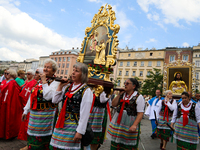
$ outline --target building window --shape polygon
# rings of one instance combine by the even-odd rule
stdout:
[[[59,62],[61,62],[62,58],[60,56],[59,58]]]
[[[122,71],[119,71],[119,75],[121,76],[122,75]]]
[[[130,62],[127,62],[127,66],[130,66]]]
[[[128,57],[132,56],[130,55],[132,54],[128,54]]]
[[[197,53],[196,56],[197,58]]]
[[[153,53],[150,53],[150,56],[153,56]]]
[[[70,61],[70,57],[67,57],[67,61]]]
[[[55,58],[56,63],[57,62],[57,58]]]
[[[188,55],[183,55],[183,60],[188,61]]]
[[[161,66],[161,61],[157,61],[157,66]]]
[[[120,62],[120,66],[123,66],[123,62]]]
[[[120,86],[120,80],[118,80],[117,86]]]
[[[141,61],[141,66],[144,66],[144,61]]]
[[[59,74],[60,69],[59,71],[58,69],[57,74]]]
[[[199,80],[199,73],[196,73],[196,79]]]
[[[195,65],[198,67],[200,67],[200,61],[198,59],[196,62],[195,60]]]
[[[143,76],[143,71],[140,71],[140,75],[138,76]]]
[[[134,62],[133,66],[137,66],[137,62]]]
[[[175,55],[170,55],[170,62],[174,61],[175,59]]]
[[[63,57],[63,61],[66,61],[66,57]]]
[[[68,70],[66,70],[65,73],[66,76],[68,74]]]
[[[124,75],[128,76],[129,75],[129,71],[126,71],[126,74]]]
[[[59,69],[60,67],[60,62],[58,65]]]
[[[200,53],[199,56],[200,58]]]
[[[61,70],[61,74],[63,74],[64,70]]]
[[[63,62],[62,68],[66,67],[65,66],[65,64]]]
[[[50,58],[53,60],[54,60],[54,58]],[[41,62],[40,61],[40,63],[41,63]]]
[[[148,66],[152,66],[152,61],[149,61],[148,64]]]
[[[69,68],[69,64],[67,64],[66,68]]]
[[[147,76],[149,76],[150,75],[150,71],[147,71]]]
[[[197,85],[196,88],[197,91],[199,89]]]
[[[137,71],[133,71],[132,74],[132,76],[135,76],[136,72]]]

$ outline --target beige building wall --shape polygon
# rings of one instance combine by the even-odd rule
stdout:
[[[50,58],[56,61],[58,65],[58,69],[55,75],[58,77],[68,77],[72,74],[73,68],[73,66],[76,62],[76,60],[78,56],[78,51],[80,50],[76,50],[72,49],[73,50],[62,50],[57,52],[53,52],[51,56],[50,54]]]
[[[39,61],[38,68],[43,68],[44,66],[44,61],[50,57],[48,56],[41,56],[40,58],[39,56]]]
[[[164,60],[164,54],[165,54],[164,50],[153,50],[137,51],[131,50],[129,51],[120,51],[118,61],[117,78],[120,78],[120,84],[118,84],[118,87],[123,87],[124,85],[125,80],[129,79],[127,78],[132,78],[137,77],[139,78],[139,82],[141,83],[146,79],[146,75],[149,73],[147,72],[153,70],[153,68],[161,69],[163,72]]]
[[[199,46],[194,46],[193,49],[193,63],[195,63],[196,67],[196,90],[197,88],[200,92],[200,44],[197,45]]]

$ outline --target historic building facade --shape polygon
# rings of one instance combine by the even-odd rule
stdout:
[[[122,50],[119,52],[119,56],[117,60],[118,61],[117,78],[119,80],[118,87],[123,87],[126,79],[131,78],[138,77],[140,83],[146,79],[146,75],[150,74],[149,73],[149,71],[152,71],[154,67],[155,68],[163,70],[164,61],[164,57],[165,51],[163,50],[143,50],[139,51],[131,50]]]
[[[73,66],[76,62],[77,56],[78,58],[79,49],[73,49],[72,47],[72,50],[62,50],[54,52],[52,52],[51,56],[50,54],[50,58],[56,61],[58,65],[58,69],[55,75],[58,77],[68,77],[72,74],[73,68]]]

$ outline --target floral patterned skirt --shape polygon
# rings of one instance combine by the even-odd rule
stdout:
[[[157,137],[163,140],[168,141],[169,141],[169,137],[171,136],[171,130],[167,129],[161,129],[157,128]]]
[[[109,150],[138,150],[138,145],[133,146],[125,145],[120,143],[116,143],[112,141],[111,142],[111,149]]]
[[[27,142],[28,146],[28,150],[49,150],[49,145],[51,138],[51,136],[45,136],[41,137],[33,136],[28,136],[28,144]]]
[[[197,144],[194,144],[182,141],[178,140],[176,141],[177,143],[177,150],[196,150],[197,146]]]

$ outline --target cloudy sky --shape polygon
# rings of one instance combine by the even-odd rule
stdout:
[[[91,26],[91,21],[93,17],[98,11],[101,6],[107,3],[111,5],[116,13],[116,19],[115,24],[119,24],[121,28],[118,35],[119,43],[119,47],[123,48],[127,47],[136,49],[140,48],[144,49],[148,48],[149,49],[153,48],[160,49],[170,46],[181,47],[196,46],[200,41],[200,0],[117,0],[0,0],[0,60],[12,60],[21,61],[27,58],[34,58],[39,59],[40,56],[50,55],[52,51],[57,51],[61,49],[70,49],[73,47],[80,47],[82,41],[85,35],[85,28]]]

